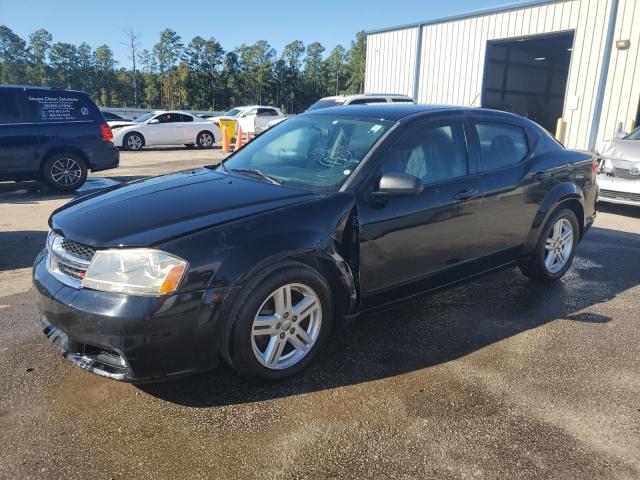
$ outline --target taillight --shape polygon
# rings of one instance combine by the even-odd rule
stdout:
[[[592,170],[594,175],[597,175],[599,167],[598,160],[595,158],[594,157],[592,164]]]
[[[100,125],[101,130],[103,139],[103,141],[111,143],[113,143],[113,135],[111,127],[107,124],[105,123]]]

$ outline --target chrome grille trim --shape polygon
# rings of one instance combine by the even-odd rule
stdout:
[[[95,249],[78,243],[55,234],[51,233],[47,243],[47,250],[48,254],[47,267],[50,273],[63,283],[74,288],[79,289],[85,273],[88,268],[95,253]]]
[[[640,181],[640,174],[636,175],[632,174],[630,169],[615,167],[614,168],[614,177],[629,180],[636,180]]]

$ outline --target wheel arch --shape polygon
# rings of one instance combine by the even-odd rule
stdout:
[[[144,134],[137,130],[133,130],[125,133],[122,137],[122,145],[124,148],[127,137],[132,134],[136,134],[139,135],[142,141],[142,147],[146,146],[146,139],[144,135]]]
[[[59,145],[53,147],[48,150],[42,155],[42,159],[40,163],[39,171],[41,175],[44,175],[44,167],[49,159],[53,156],[58,154],[71,153],[76,155],[80,157],[84,162],[87,169],[91,169],[91,165],[87,156],[82,150],[78,148],[73,146],[63,145]]]
[[[540,234],[545,225],[548,221],[559,209],[564,208],[570,209],[575,213],[578,220],[580,232],[579,237],[581,240],[585,230],[584,197],[582,191],[575,185],[571,183],[562,183],[548,193],[537,212],[528,237],[526,245],[528,251],[534,248],[537,243]]]

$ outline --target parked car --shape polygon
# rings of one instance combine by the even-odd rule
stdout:
[[[73,191],[84,184],[89,170],[93,172],[114,168],[119,165],[119,153],[113,142],[112,131],[98,108],[86,93],[78,91],[38,87],[1,85],[0,90],[0,181],[43,180],[52,188],[62,191]]]
[[[397,94],[356,94],[350,95],[331,96],[323,98],[314,103],[306,110],[307,112],[323,108],[327,108],[339,106],[356,105],[377,105],[386,103],[401,104],[415,104],[415,100],[409,96]],[[290,116],[284,116],[284,117],[272,120],[268,122],[267,128],[270,128],[280,123]]]
[[[600,146],[597,151],[601,158],[598,179],[600,190],[599,200],[603,202],[629,205],[640,206],[640,126],[628,134],[622,133],[617,135],[615,139]]]
[[[104,117],[108,122],[115,121],[120,121],[131,122],[131,119],[125,116],[116,114],[108,111],[102,111],[102,113]]]
[[[409,105],[323,109],[297,116],[256,138],[218,166],[181,172],[111,188],[108,192],[78,199],[52,213],[46,249],[36,259],[33,274],[44,331],[76,365],[107,377],[128,381],[169,379],[214,367],[222,357],[240,373],[270,381],[297,374],[315,358],[333,326],[347,319],[488,272],[518,264],[528,278],[546,283],[560,279],[570,268],[577,246],[596,217],[596,161],[592,156],[564,149],[538,125],[522,117],[490,110]]]
[[[338,106],[357,105],[375,105],[387,103],[398,104],[415,104],[415,100],[413,98],[406,95],[394,94],[357,94],[353,95],[330,96],[323,98],[314,103],[306,110],[307,112],[322,108],[326,108]]]
[[[124,124],[116,124],[112,125],[115,144],[127,150],[136,151],[146,146],[183,144],[188,147],[195,146],[202,148],[212,148],[215,143],[220,140],[222,136],[219,128],[210,121],[183,111],[154,111],[141,116],[134,121]]]
[[[241,127],[245,132],[260,133],[268,128],[268,123],[273,120],[282,119],[286,117],[280,109],[274,107],[266,106],[253,105],[251,106],[245,106],[237,107],[220,116],[209,118],[218,126],[221,119],[230,120],[236,120]]]

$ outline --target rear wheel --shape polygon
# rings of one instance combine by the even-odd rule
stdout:
[[[569,209],[562,209],[556,213],[546,225],[531,257],[520,265],[521,272],[530,279],[542,282],[550,282],[560,279],[568,270],[572,264],[579,239],[579,225],[575,213]]]
[[[215,139],[212,133],[208,131],[201,131],[197,137],[196,142],[199,148],[207,149],[212,147],[215,142]]]
[[[83,159],[78,155],[74,153],[58,153],[48,158],[43,167],[43,175],[45,180],[49,186],[56,190],[63,191],[73,191],[79,188],[85,183],[87,176],[87,166]]]
[[[292,377],[308,366],[327,339],[333,319],[333,305],[329,285],[322,275],[306,265],[294,263],[265,271],[247,285],[235,303],[231,318],[234,323],[230,344],[230,354],[232,366],[243,375],[271,381]]]
[[[141,150],[144,145],[144,139],[141,134],[136,132],[132,132],[127,134],[124,138],[123,143],[124,148],[129,151],[136,151]]]

